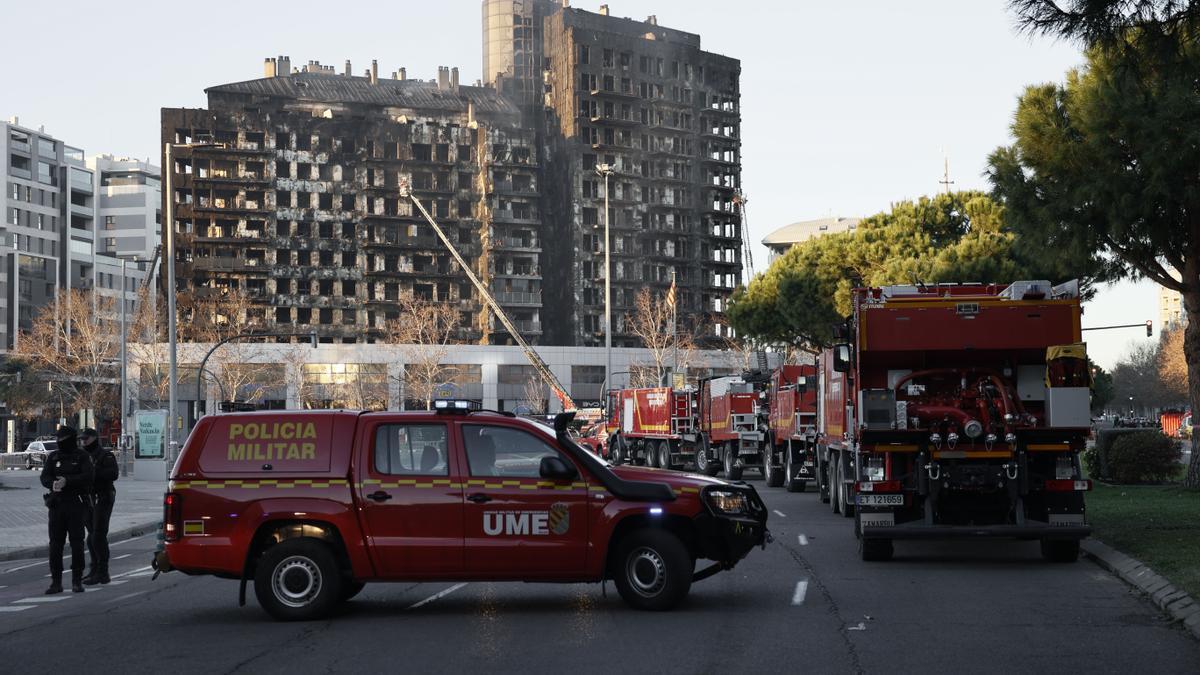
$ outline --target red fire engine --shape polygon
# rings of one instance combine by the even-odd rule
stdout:
[[[1002,286],[980,284],[865,288],[854,290],[847,342],[823,352],[820,367],[821,424],[818,445],[823,498],[828,498],[834,511],[854,518],[864,560],[888,560],[892,555],[894,538],[1009,537],[1040,539],[1045,559],[1072,562],[1079,554],[1079,541],[1091,532],[1085,521],[1083,496],[1091,482],[1082,478],[1079,457],[1089,431],[1089,375],[1084,344],[1080,344],[1080,303],[1077,285],[1031,281]]]
[[[614,429],[607,446],[614,464],[631,463],[660,468],[680,468],[693,459],[697,440],[693,412],[694,393],[686,390],[676,390],[666,387],[615,390],[608,393],[609,423]]]
[[[787,365],[773,371],[766,391],[768,433],[764,448],[763,464],[766,482],[769,487],[785,487],[792,492],[803,492],[808,482],[816,479],[816,460],[815,447],[817,423],[817,367],[813,365]]]
[[[759,425],[759,396],[754,384],[740,377],[721,377],[701,380],[697,397],[697,418],[699,422],[700,444],[696,454],[697,470],[712,476],[723,469],[726,479],[739,480],[746,465],[761,469],[763,432]]]

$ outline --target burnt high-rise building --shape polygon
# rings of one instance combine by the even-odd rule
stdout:
[[[351,75],[349,61],[342,73],[315,62],[293,70],[287,57],[266,59],[264,78],[209,88],[207,109],[163,109],[162,141],[180,144],[165,171],[172,172],[177,244],[177,278],[183,315],[195,299],[232,290],[247,293],[254,304],[252,321],[283,332],[316,330],[322,342],[370,342],[379,337],[388,320],[398,317],[397,298],[410,295],[456,306],[462,312],[462,340],[499,344],[511,341],[430,227],[400,190],[408,183],[526,337],[537,340],[542,329],[538,153],[533,132],[524,128],[516,105],[490,88],[459,85],[457,68],[441,68],[436,81],[408,80],[404,69],[380,79],[375,64],[363,75]]]
[[[606,4],[597,14],[547,0],[483,0],[485,77],[524,106],[534,90],[543,98],[528,109],[549,157],[544,180],[546,285],[547,340],[588,346],[603,344],[605,173],[608,179],[614,344],[636,346],[623,318],[634,311],[634,296],[644,287],[663,293],[676,278],[679,316],[695,330],[713,338],[731,335],[724,316],[728,299],[741,280],[742,225],[738,204],[740,185],[740,61],[702,50],[699,35],[659,26],[655,16],[640,21],[611,16]]]

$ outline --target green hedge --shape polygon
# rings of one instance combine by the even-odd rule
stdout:
[[[1157,431],[1143,431],[1138,433],[1121,436],[1115,439],[1107,455],[1108,468],[1114,481],[1123,484],[1164,483],[1178,470],[1182,454],[1179,443]]]
[[[1109,462],[1109,455],[1114,442],[1120,437],[1143,433],[1158,433],[1146,429],[1130,428],[1111,428],[1097,431],[1094,446],[1086,450],[1082,456],[1084,466],[1089,476],[1095,479],[1108,480],[1114,480]]]

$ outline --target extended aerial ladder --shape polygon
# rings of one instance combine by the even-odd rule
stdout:
[[[409,198],[466,274],[483,300],[501,322],[509,333],[522,349],[537,373],[550,388],[563,407],[564,411],[574,411],[577,407],[565,388],[541,358],[523,338],[507,315],[494,298],[490,291],[479,279],[438,224],[431,216],[420,201],[411,191],[407,183],[400,186],[400,196]]]

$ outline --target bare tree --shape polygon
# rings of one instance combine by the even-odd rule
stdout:
[[[62,289],[53,302],[43,307],[35,317],[30,330],[20,336],[16,351],[37,370],[44,372],[52,380],[51,387],[65,406],[77,411],[90,411],[98,418],[118,412],[116,391],[120,343],[119,328],[113,320],[116,303],[114,299],[79,289]]]
[[[406,398],[425,401],[427,409],[431,408],[435,388],[445,377],[454,375],[441,363],[449,353],[451,343],[459,328],[460,316],[456,308],[449,304],[422,300],[409,295],[399,299],[400,317],[388,322],[385,327],[385,338],[388,343],[396,345],[403,355],[406,363],[404,384]]]
[[[227,338],[250,333],[263,329],[265,325],[261,307],[255,305],[245,292],[238,290],[228,290],[196,300],[191,306],[189,320],[181,324],[180,339],[201,343],[215,343]],[[267,389],[263,380],[274,364],[263,363],[264,350],[261,342],[235,341],[221,346],[209,359],[209,368],[203,381],[217,383],[221,394],[230,400],[257,401]]]
[[[666,294],[653,294],[649,288],[642,288],[635,297],[634,312],[624,316],[624,329],[638,338],[649,352],[652,376],[634,366],[630,383],[637,381],[644,382],[640,386],[658,386],[676,354],[679,358],[679,370],[686,372],[685,356],[690,362],[695,356],[695,338],[690,332],[676,330],[674,308],[668,303]]]
[[[315,407],[313,398],[314,386],[306,375],[306,366],[309,362],[309,356],[313,349],[306,345],[295,344],[285,351],[282,360],[285,370],[285,382],[287,387],[295,392],[298,409],[310,409]]]
[[[547,394],[548,388],[546,383],[535,372],[527,378],[524,385],[523,392],[524,402],[528,407],[531,414],[538,415],[546,414],[547,410]]]
[[[155,407],[164,407],[169,394],[169,376],[166,366],[169,356],[169,347],[162,334],[166,326],[160,310],[164,308],[164,303],[157,303],[149,284],[139,290],[131,320],[127,328],[127,352],[130,363],[137,365],[139,376],[129,384],[136,401],[146,402]]]

